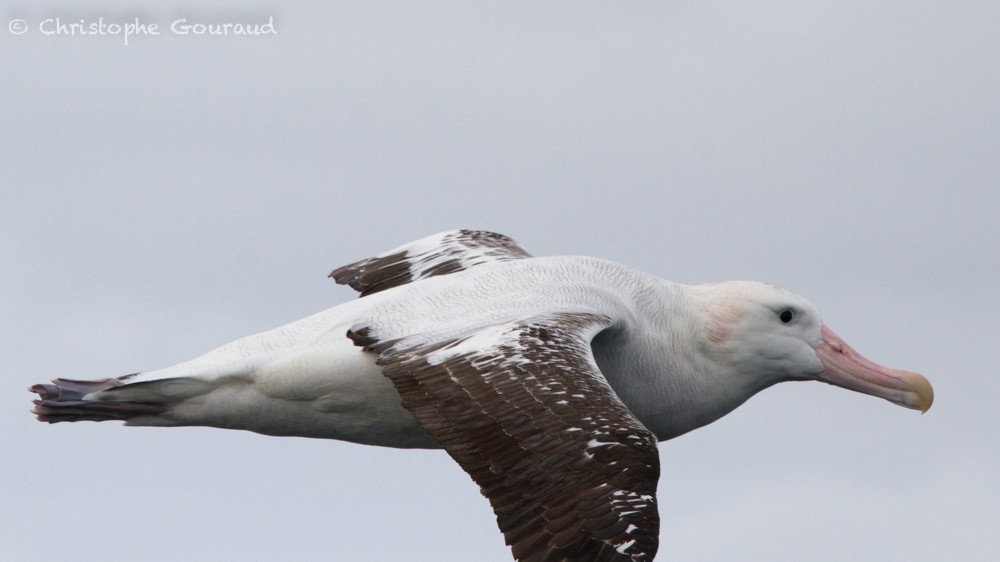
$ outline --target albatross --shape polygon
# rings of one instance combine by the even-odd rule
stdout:
[[[500,529],[516,561],[650,561],[657,551],[659,526],[656,495],[659,467],[657,444],[717,420],[765,388],[784,381],[821,381],[924,412],[933,404],[932,385],[918,373],[887,368],[864,358],[826,326],[813,304],[786,289],[759,282],[738,281],[693,285],[671,282],[604,259],[577,256],[533,257],[511,238],[495,233],[458,229],[434,235],[334,270],[330,277],[357,290],[361,297],[298,321],[236,341],[176,366],[99,380],[58,379],[29,388],[38,395],[33,412],[43,422],[122,420],[130,426],[203,426],[248,430],[268,435],[322,438],[398,448],[443,448],[472,477],[492,505]]]

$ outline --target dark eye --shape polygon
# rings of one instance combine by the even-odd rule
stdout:
[[[790,309],[782,309],[778,314],[779,320],[784,324],[789,324],[794,320],[795,316],[794,311]]]

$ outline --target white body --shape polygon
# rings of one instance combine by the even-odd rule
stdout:
[[[162,401],[167,395],[175,405],[163,414],[131,418],[129,425],[200,425],[249,430],[266,434],[327,438],[392,447],[438,447],[401,405],[397,391],[375,363],[375,354],[361,350],[345,334],[357,324],[376,325],[384,338],[422,334],[432,338],[553,311],[597,312],[614,319],[616,327],[597,336],[592,343],[598,365],[622,400],[662,441],[714,421],[780,378],[738,377],[705,355],[703,309],[697,288],[682,286],[602,259],[582,257],[549,257],[490,263],[452,274],[425,279],[348,302],[284,326],[233,342],[190,361],[128,377],[126,386],[88,396],[88,400]],[[155,384],[133,384],[146,381],[161,381]]]
[[[196,359],[166,369],[95,381],[60,379],[30,387],[40,396],[33,411],[44,422],[124,420],[131,425],[202,425],[397,447],[437,447],[439,442],[488,496],[514,557],[519,560],[623,560],[647,562],[656,554],[659,529],[655,492],[660,464],[655,440],[672,438],[722,417],[757,392],[782,380],[821,380],[925,412],[934,399],[928,380],[913,372],[885,368],[861,356],[821,322],[816,309],[803,298],[768,284],[739,281],[693,286],[675,284],[605,260],[580,257],[533,258],[514,241],[496,233],[460,230],[431,236],[334,270],[330,277],[359,291],[362,297],[291,324],[228,344]]]

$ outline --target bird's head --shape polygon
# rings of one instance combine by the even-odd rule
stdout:
[[[762,283],[737,281],[704,286],[700,302],[706,321],[703,340],[705,348],[714,360],[729,367],[735,375],[758,378],[750,384],[762,387],[785,380],[817,380],[885,399],[898,405],[925,412],[933,403],[933,388],[922,375],[910,371],[887,368],[863,357],[823,324],[815,307],[805,299],[782,288]]]

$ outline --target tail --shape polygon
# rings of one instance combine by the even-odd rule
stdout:
[[[36,407],[32,411],[38,420],[49,423],[87,421],[128,420],[137,416],[154,416],[170,409],[168,404],[151,402],[84,400],[87,395],[126,385],[121,379],[108,378],[99,380],[87,381],[64,379],[54,379],[51,384],[37,384],[30,387],[30,391],[38,394],[40,398],[33,401]]]

